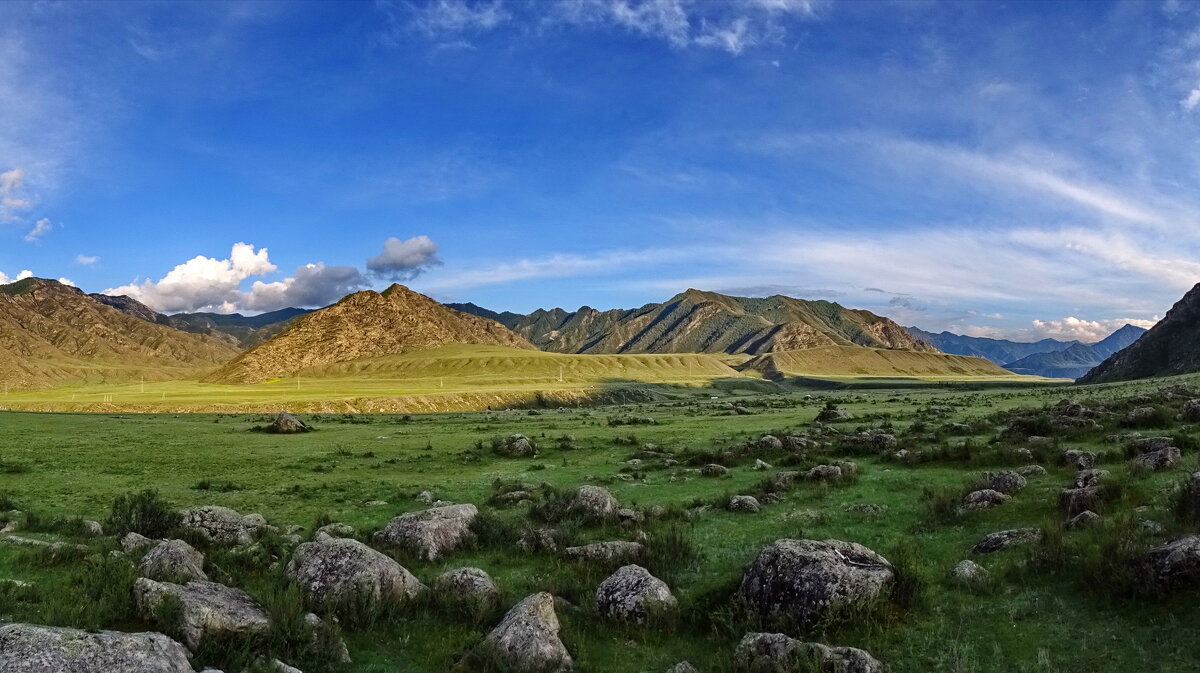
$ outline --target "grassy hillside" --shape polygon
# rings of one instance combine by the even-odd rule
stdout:
[[[1013,374],[982,358],[900,350],[876,349],[858,347],[830,346],[810,349],[771,353],[757,357],[747,363],[743,368],[755,370],[772,379],[791,377],[907,377],[923,379],[1015,379]]]

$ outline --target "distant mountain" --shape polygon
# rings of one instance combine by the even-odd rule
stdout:
[[[237,354],[236,349],[218,340],[202,335],[188,334],[123,312],[76,289],[52,280],[30,278],[0,286],[0,378],[14,388],[33,388],[68,383],[129,381],[144,377],[148,380],[180,378],[215,368]],[[125,310],[144,313],[150,309],[129,304]]]
[[[982,358],[939,353],[840,346],[825,346],[801,350],[774,352],[756,356],[740,368],[759,371],[766,379],[778,380],[793,377],[834,377],[857,376],[896,377],[976,377],[1000,379],[1011,376],[1010,372]]]
[[[1076,379],[1084,375],[1104,359],[1092,346],[1076,343],[1063,350],[1044,353],[1038,353],[1005,365],[1004,368],[1016,373],[1044,376],[1050,378],[1061,378]]]
[[[1129,346],[1116,352],[1080,379],[1080,383],[1100,383],[1196,372],[1200,371],[1200,284],[1190,290],[1166,315],[1161,321]]]
[[[363,291],[350,294],[332,306],[301,316],[271,339],[243,353],[206,379],[210,382],[233,383],[256,382],[363,358],[391,355],[451,344],[495,345],[529,349],[535,348],[524,339],[498,323],[451,309],[425,296],[397,284],[382,292]]]
[[[649,304],[640,308],[599,311],[586,306],[571,312],[562,309],[538,310],[527,315],[497,313],[469,304],[454,305],[456,309],[498,321],[544,350],[565,353],[609,354],[630,353],[703,353],[756,354],[828,346],[854,346],[936,352],[936,348],[914,337],[891,320],[866,311],[849,309],[832,302],[801,300],[778,295],[765,298],[744,298],[690,289],[662,303]]]
[[[308,309],[287,308],[254,316],[244,316],[240,314],[192,313],[181,313],[170,315],[159,313],[130,297],[122,295],[89,294],[91,298],[137,318],[192,333],[208,335],[240,348],[245,349],[263,342],[275,335],[297,317],[312,312]]]
[[[1028,343],[982,337],[975,337],[960,335],[945,331],[938,333],[928,332],[915,327],[907,327],[906,330],[916,338],[931,344],[945,353],[981,357],[1000,365],[1016,361],[1036,354],[1060,351],[1082,342],[1076,341],[1061,341],[1047,338],[1036,342]]]

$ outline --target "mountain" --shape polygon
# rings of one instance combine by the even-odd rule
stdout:
[[[757,356],[743,365],[741,369],[759,371],[765,378],[776,380],[792,377],[843,377],[968,378],[1011,378],[1012,373],[983,358],[931,352],[879,349],[851,346],[823,346],[803,350],[772,352]]]
[[[137,318],[192,333],[208,335],[240,348],[245,349],[266,341],[280,331],[298,316],[312,312],[308,309],[288,308],[248,317],[240,314],[192,313],[181,313],[170,315],[159,313],[130,297],[122,295],[89,294],[91,298]]]
[[[866,311],[847,309],[833,302],[801,300],[778,295],[765,298],[744,298],[690,289],[662,303],[649,304],[640,308],[601,311],[585,306],[572,313],[562,309],[541,310],[525,315],[508,313],[500,314],[470,305],[460,305],[465,311],[499,321],[543,350],[565,353],[594,354],[649,353],[720,353],[756,355],[771,352],[829,346],[856,346],[936,352],[935,348],[915,338],[891,320]]]
[[[129,381],[144,377],[148,380],[178,378],[213,369],[236,355],[236,349],[213,338],[186,333],[127,314],[76,289],[52,280],[29,278],[10,284],[0,286],[0,377],[13,388],[33,388],[68,383]]]
[[[1200,371],[1200,285],[1196,285],[1175,305],[1162,320],[1129,346],[1113,354],[1079,380],[1080,383],[1102,383],[1159,376],[1167,376]]]
[[[1018,374],[1038,375],[1050,378],[1061,378],[1076,379],[1084,375],[1104,359],[1092,346],[1080,343],[1076,343],[1063,350],[1046,353],[1038,353],[1004,365],[1004,368]]]
[[[982,337],[975,337],[960,335],[945,331],[938,333],[928,332],[915,327],[906,327],[907,331],[916,338],[928,343],[945,353],[981,357],[1000,365],[1017,361],[1036,354],[1061,351],[1081,342],[1075,341],[1061,341],[1047,338],[1036,342],[1028,343]]]
[[[495,345],[529,349],[535,348],[521,337],[494,321],[453,310],[429,298],[400,285],[393,285],[383,292],[363,291],[350,294],[332,306],[301,316],[271,339],[243,353],[206,379],[210,382],[231,383],[256,382],[359,359],[399,354],[451,344]]]
[[[1098,343],[1046,339],[1030,343],[958,335],[948,332],[935,334],[912,327],[905,328],[914,336],[933,344],[946,353],[983,357],[1015,373],[1053,378],[1079,378],[1112,354],[1136,341],[1146,329],[1131,325],[1126,325]]]

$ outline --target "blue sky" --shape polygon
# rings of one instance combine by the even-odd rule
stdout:
[[[1098,338],[1129,320],[1149,325],[1200,278],[1200,4],[1165,2],[873,2],[825,0],[460,0],[286,3],[88,2],[0,2],[0,274],[67,278],[86,290],[127,292],[162,310],[268,310],[290,304],[320,305],[358,287],[384,287],[395,279],[438,298],[518,311],[551,306],[630,307],[664,299],[688,287],[757,295],[781,293],[866,308],[924,328],[1020,338]]]

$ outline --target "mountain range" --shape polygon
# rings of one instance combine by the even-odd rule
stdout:
[[[1166,376],[1200,371],[1200,285],[1196,285],[1175,304],[1162,320],[1131,345],[1113,354],[1079,380],[1082,383],[1103,383],[1159,376]]]

